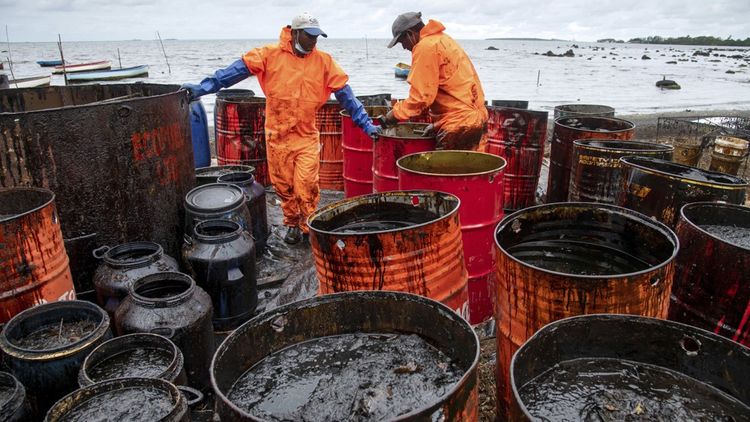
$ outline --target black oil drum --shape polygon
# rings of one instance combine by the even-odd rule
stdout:
[[[4,422],[23,422],[29,420],[31,416],[28,402],[26,398],[26,392],[24,387],[14,376],[9,373],[4,372],[0,372],[0,420]]]
[[[265,247],[269,232],[267,217],[266,197],[265,188],[255,180],[252,174],[245,172],[236,172],[220,176],[217,180],[220,183],[228,183],[237,185],[245,192],[247,199],[247,204],[252,220],[252,233],[256,249],[256,253],[261,254]]]
[[[184,230],[186,235],[192,237],[194,227],[198,222],[213,219],[226,219],[238,222],[248,232],[252,232],[252,219],[246,203],[246,196],[243,190],[234,184],[222,183],[214,183],[196,187],[185,196],[185,225]]]
[[[203,167],[195,169],[197,186],[213,183],[217,183],[217,179],[221,176],[226,174],[238,172],[254,174],[255,168],[251,166],[243,165],[221,165],[217,166]]]

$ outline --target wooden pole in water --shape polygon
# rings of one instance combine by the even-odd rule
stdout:
[[[538,71],[537,84],[537,88],[539,85],[540,79],[540,75],[541,71],[539,69]]]
[[[122,65],[121,60],[120,52],[119,48],[117,48],[117,52],[119,65],[120,69],[122,69]]]
[[[171,74],[171,68],[169,64],[168,60],[163,43],[159,33],[159,31],[157,31],[157,36],[160,42],[161,46],[168,68],[169,74]]]
[[[11,76],[14,80],[15,81],[16,79],[14,75],[12,58],[9,38],[8,31],[8,26],[7,23],[5,27],[7,46],[9,68],[11,73]],[[17,82],[16,84],[16,88],[18,88]]]
[[[63,49],[62,47],[61,36],[62,35],[58,34],[58,46],[62,63],[63,74],[64,80],[64,85],[67,86],[68,82],[67,78],[66,65],[64,58]]]

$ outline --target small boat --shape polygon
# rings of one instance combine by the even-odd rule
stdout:
[[[31,88],[36,87],[49,86],[50,82],[51,76],[47,75],[41,75],[43,76],[38,76],[16,79],[9,79],[8,84],[9,88]]]
[[[148,65],[142,65],[133,67],[118,69],[74,73],[67,76],[68,82],[82,82],[104,80],[114,80],[137,77],[144,76],[148,76]]]
[[[42,67],[48,67],[59,66],[63,64],[62,60],[57,59],[59,60],[42,60],[35,62]]]
[[[399,63],[395,65],[394,69],[395,77],[404,79],[408,77],[411,67],[410,65],[403,63]]]
[[[66,73],[85,72],[97,70],[107,70],[111,68],[111,61],[97,61],[99,62],[82,63],[78,64],[66,65],[65,64],[64,69]],[[59,65],[55,66],[52,72],[54,74],[63,74],[63,66]]]

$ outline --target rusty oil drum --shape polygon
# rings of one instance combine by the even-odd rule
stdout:
[[[669,319],[705,329],[750,347],[750,284],[746,281],[750,270],[750,208],[734,205],[706,202],[686,204],[682,209],[676,230],[681,246],[677,259],[669,315]]]
[[[742,163],[747,161],[749,144],[748,140],[736,137],[728,136],[717,136],[714,142],[714,147],[711,153],[711,161],[709,166],[709,170],[725,173],[733,175],[737,175],[740,167]]]
[[[342,128],[343,165],[344,193],[345,198],[373,193],[373,141],[366,133],[355,124],[347,111],[341,110]],[[368,115],[372,117],[386,114],[389,107],[381,106],[365,106]],[[379,125],[378,120],[373,120],[373,124]]]
[[[468,151],[435,151],[408,155],[399,159],[397,163],[399,170],[399,189],[404,190],[432,190],[450,193],[456,196],[462,202],[459,211],[464,257],[468,274],[469,312],[471,324],[478,324],[492,317],[493,313],[493,294],[491,278],[494,272],[494,262],[492,234],[497,224],[503,217],[503,181],[503,171],[506,165],[504,159],[490,154]]]
[[[679,218],[679,210],[687,203],[703,201],[721,201],[732,204],[744,204],[748,182],[738,177],[722,173],[713,172],[653,158],[641,157],[622,157],[621,161],[623,174],[620,192],[617,204],[634,210],[655,218],[671,227],[675,227]]]
[[[339,191],[343,191],[344,187],[343,170],[343,165],[344,155],[342,147],[342,121],[340,115],[341,107],[337,101],[327,101],[316,113],[316,126],[320,134],[320,164],[319,177],[320,189]]]
[[[435,150],[435,137],[425,137],[420,133],[427,127],[427,123],[400,123],[395,126],[385,129],[379,138],[374,144],[373,151],[373,192],[382,192],[398,190],[398,169],[396,163],[399,158],[413,153],[431,151]]]
[[[211,380],[217,400],[217,413],[224,422],[269,420],[247,412],[230,401],[228,395],[238,378],[254,365],[270,354],[304,341],[330,336],[370,332],[374,335],[411,334],[417,335],[447,355],[463,374],[460,380],[422,406],[398,417],[399,421],[478,421],[478,375],[479,341],[470,325],[438,302],[415,295],[395,292],[366,291],[332,294],[295,302],[264,313],[246,323],[233,332],[218,348],[211,364]],[[349,408],[353,404],[330,402],[331,412],[339,415],[342,407]],[[387,401],[400,399],[395,395]],[[320,388],[324,388],[321,380]]]
[[[513,384],[514,404],[509,421],[574,420],[587,421],[644,420],[657,421],[714,420],[737,421],[746,419],[750,410],[750,377],[742,376],[750,373],[750,349],[699,328],[664,320],[631,315],[608,315],[601,314],[571,317],[551,323],[534,334],[516,353],[511,364],[510,374]]]
[[[621,183],[621,165],[619,159],[624,156],[642,156],[651,157],[671,161],[674,149],[672,146],[646,142],[611,140],[586,139],[573,141],[574,146],[569,193],[569,201],[596,202],[614,204],[617,200]]]
[[[247,90],[232,89],[219,91],[216,98],[214,117],[215,136],[217,160],[219,165],[247,165],[255,168],[254,178],[264,186],[270,185],[267,166],[265,128],[266,99],[262,97],[255,97],[253,91]]]
[[[615,113],[614,108],[606,105],[590,104],[566,104],[555,106],[553,116],[555,120],[562,117],[613,117]]]
[[[499,414],[501,418],[507,415],[512,395],[508,376],[511,358],[520,345],[546,324],[569,316],[597,313],[621,313],[666,318],[679,242],[675,234],[666,226],[634,211],[607,204],[587,203],[561,203],[531,207],[507,216],[498,226],[495,233],[496,249],[496,271],[497,379]]]
[[[512,210],[522,209],[534,205],[535,194],[542,166],[543,157],[547,128],[548,112],[543,112],[501,107],[488,107],[489,117],[487,124],[487,135],[488,139],[487,152],[504,158],[507,163],[504,173],[505,185],[504,205],[505,209]]]
[[[458,210],[460,201],[455,195],[432,191],[396,191],[361,196],[340,201],[318,210],[309,217],[310,237],[321,294],[359,290],[383,290],[402,291],[422,295],[441,302],[467,318],[468,308],[467,272],[464,261]]]
[[[53,190],[74,283],[78,293],[93,290],[91,279],[99,263],[91,254],[98,246],[124,243],[136,239],[145,239],[159,243],[170,256],[178,253],[181,245],[183,212],[180,201],[195,183],[188,96],[178,85],[134,83],[130,84],[101,84],[0,90],[0,163],[0,187],[34,186]]]
[[[75,299],[75,291],[70,269],[68,256],[65,250],[59,219],[55,204],[55,195],[47,189],[35,188],[0,189],[0,324],[4,323],[20,312],[35,305],[62,300]]]
[[[582,139],[606,139],[629,140],[633,138],[635,131],[635,124],[626,120],[600,117],[563,117],[555,120],[550,155],[550,165],[547,186],[547,203],[568,201],[568,193],[573,159],[574,141]]]

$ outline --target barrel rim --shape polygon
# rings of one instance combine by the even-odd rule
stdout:
[[[129,297],[135,303],[141,306],[151,308],[160,308],[174,306],[182,303],[191,298],[197,287],[194,279],[190,275],[175,271],[164,271],[146,275],[140,278],[131,284],[129,288]],[[151,298],[141,295],[137,290],[145,285],[159,283],[166,280],[177,281],[186,285],[185,290],[176,294],[167,297],[155,298]]]
[[[186,193],[184,200],[185,207],[192,213],[199,215],[213,215],[219,213],[223,213],[232,211],[244,205],[246,200],[244,192],[240,187],[233,183],[220,183],[210,183],[198,186],[195,187]],[[198,207],[191,201],[199,191],[213,188],[219,186],[223,186],[230,190],[234,190],[238,194],[237,199],[220,207],[207,209]]]
[[[11,415],[23,405],[26,397],[26,390],[22,383],[10,372],[0,371],[0,378],[3,378],[7,380],[9,384],[12,383],[14,388],[6,402],[0,402],[0,415],[8,411]],[[13,406],[14,399],[20,399]]]
[[[193,237],[202,243],[219,243],[231,241],[237,238],[239,238],[242,233],[243,229],[241,225],[234,221],[226,219],[210,219],[198,222],[193,229]],[[215,234],[211,234],[201,233],[201,229],[205,227],[221,227],[229,230],[223,233]]]
[[[497,225],[493,233],[493,239],[496,247],[508,258],[525,267],[555,276],[574,277],[579,280],[624,279],[635,277],[658,270],[672,264],[678,254],[680,247],[679,239],[674,231],[665,224],[650,218],[642,213],[626,208],[611,204],[587,202],[560,202],[534,206],[518,210],[504,217]],[[611,212],[633,219],[639,219],[644,224],[664,234],[674,245],[672,255],[657,265],[650,266],[646,269],[630,273],[590,275],[572,274],[551,270],[535,266],[517,258],[508,252],[498,241],[498,234],[508,225],[515,221],[517,217],[523,214],[544,208],[553,208],[558,206],[577,207],[584,209],[607,209]]]
[[[509,368],[509,373],[512,395],[524,415],[530,417],[531,415],[521,398],[515,378],[516,357],[521,355],[522,350],[528,349],[538,338],[547,334],[547,332],[553,332],[558,330],[563,326],[570,324],[574,324],[580,320],[593,321],[615,321],[630,320],[627,322],[633,322],[652,325],[655,324],[681,330],[687,335],[698,335],[701,337],[709,337],[719,342],[723,343],[729,348],[739,347],[750,358],[750,348],[725,337],[698,327],[671,320],[631,314],[614,314],[596,313],[594,314],[576,315],[556,320],[547,324],[538,330],[522,344],[512,357]]]
[[[586,114],[592,115],[591,118],[595,114],[597,115],[603,113],[615,112],[615,109],[611,106],[600,104],[593,104],[570,103],[566,104],[561,104],[554,107],[553,110],[558,110],[566,112],[571,111],[569,112],[578,113],[583,117],[586,117]],[[593,106],[596,107],[600,107],[604,110],[594,113],[583,113],[577,112],[570,110],[565,109],[565,107],[571,107],[569,106],[582,107],[589,107]]]
[[[428,176],[449,177],[463,177],[488,175],[501,172],[507,167],[507,160],[497,155],[477,151],[455,150],[439,150],[435,151],[431,151],[419,152],[406,155],[399,158],[396,163],[398,169],[408,173]],[[411,157],[422,155],[434,155],[432,154],[443,155],[447,153],[456,154],[463,154],[481,156],[485,156],[494,159],[498,159],[500,166],[496,168],[488,170],[471,173],[460,173],[452,174],[427,172],[410,169],[402,165],[402,161]]]
[[[37,212],[48,206],[55,201],[55,193],[49,189],[34,187],[11,187],[7,188],[0,188],[0,197],[7,193],[11,193],[23,191],[31,191],[49,195],[49,198],[44,200],[42,204],[18,214],[14,214],[9,217],[4,218],[0,217],[0,224],[16,220]]]
[[[630,127],[614,130],[609,130],[600,133],[624,133],[635,130],[636,126],[633,122],[628,120],[612,117],[584,116],[578,115],[580,116],[569,116],[559,117],[554,120],[554,125],[562,127],[568,130],[585,133],[592,132],[592,130],[573,127],[563,123],[564,120],[575,119],[596,119],[614,121],[620,123],[625,122]]]
[[[20,360],[31,361],[45,361],[62,359],[75,354],[91,346],[105,336],[110,327],[110,319],[108,314],[97,305],[91,302],[80,300],[67,300],[43,304],[25,310],[17,314],[7,322],[0,333],[0,349],[9,356]],[[39,350],[22,348],[16,345],[8,339],[7,333],[15,324],[21,324],[21,320],[51,311],[57,310],[59,308],[84,309],[98,314],[101,318],[96,328],[74,343],[50,349]]]
[[[308,217],[306,222],[312,232],[333,236],[342,237],[359,237],[363,235],[378,235],[387,233],[398,232],[420,228],[451,217],[457,214],[461,203],[460,198],[452,194],[445,192],[433,190],[396,190],[362,195],[344,199],[340,201],[335,202],[317,210]],[[378,230],[356,233],[335,232],[324,230],[314,227],[311,223],[316,218],[325,213],[345,204],[357,201],[361,201],[365,198],[383,196],[402,196],[422,194],[424,196],[425,193],[436,195],[443,195],[445,199],[455,199],[456,205],[453,209],[436,219],[402,228],[398,228],[385,230]]]
[[[492,112],[496,111],[509,110],[513,110],[514,113],[525,113],[539,118],[543,118],[545,122],[545,126],[549,116],[549,112],[547,111],[527,109],[516,108],[503,106],[494,106],[490,105],[486,107],[490,115],[488,122],[492,119]]]
[[[705,230],[692,219],[687,216],[686,213],[695,208],[721,208],[723,212],[728,209],[746,214],[750,217],[750,207],[742,206],[742,205],[717,202],[701,201],[703,202],[694,202],[683,205],[680,210],[680,220],[690,225],[690,227],[698,230],[703,234],[709,236],[715,240],[739,249],[750,252],[750,247],[744,247],[715,235]]]
[[[136,241],[120,244],[108,249],[102,257],[106,264],[114,268],[128,268],[141,267],[157,261],[165,254],[163,248],[159,243],[148,241]],[[114,258],[116,254],[130,250],[138,250],[151,251],[148,254],[133,260],[127,260]]]
[[[397,421],[408,420],[437,405],[453,395],[468,382],[471,375],[478,365],[481,349],[478,335],[471,325],[467,321],[446,305],[433,299],[411,293],[392,291],[348,291],[328,294],[290,303],[262,313],[254,317],[240,326],[218,346],[212,358],[209,370],[211,385],[218,398],[234,412],[252,420],[261,420],[241,409],[232,402],[219,387],[215,374],[215,369],[220,352],[227,347],[234,333],[239,333],[242,328],[251,324],[256,324],[283,316],[293,309],[314,307],[321,302],[326,303],[356,299],[360,300],[374,297],[379,300],[393,299],[408,300],[418,302],[435,307],[443,317],[448,317],[455,320],[463,328],[467,328],[474,341],[475,353],[472,361],[459,380],[447,391],[441,396],[430,404],[397,417],[391,420]]]
[[[225,165],[219,165],[211,166],[199,167],[195,169],[196,178],[205,177],[214,177],[210,175],[205,174],[211,171],[228,167],[245,167],[248,169],[244,170],[236,169],[220,175],[215,177],[217,178],[230,173],[249,173],[253,174],[256,170],[254,166],[238,164],[227,164]]]
[[[662,160],[650,157],[630,156],[620,157],[620,164],[624,167],[628,167],[635,168],[642,172],[651,174],[677,181],[683,182],[688,181],[692,184],[714,188],[732,190],[743,189],[748,186],[748,181],[736,176],[724,173],[701,169],[697,167],[693,167],[665,160]],[[707,182],[685,177],[681,177],[661,170],[650,168],[631,160],[637,160],[649,162],[656,162],[688,169],[692,169],[698,171],[715,175],[720,175],[743,182],[734,184],[722,182]]]
[[[394,136],[387,133],[389,129],[397,127],[405,127],[409,126],[414,127],[421,127],[425,128],[430,125],[430,123],[418,122],[407,122],[400,122],[393,126],[384,129],[382,134],[380,136],[379,140],[374,142],[381,142],[385,140],[407,141],[414,140],[432,141],[434,144],[435,140],[434,137],[415,134],[412,131],[412,135],[406,136]]]
[[[667,152],[674,151],[674,146],[670,145],[659,144],[654,142],[634,141],[629,140],[607,139],[579,139],[573,141],[574,146],[580,149],[591,150],[615,153],[621,153],[626,154],[630,153],[651,152]],[[605,145],[591,145],[591,143],[613,144],[616,143],[633,145],[634,147],[645,146],[654,147],[649,149],[627,148],[621,148],[609,147]]]

